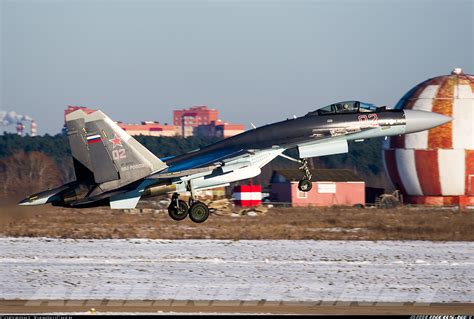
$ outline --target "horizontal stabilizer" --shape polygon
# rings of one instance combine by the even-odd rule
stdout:
[[[131,209],[135,208],[139,201],[141,196],[139,194],[137,197],[137,192],[135,191],[131,191],[133,192],[129,192],[122,194],[110,197],[110,208],[113,209]]]

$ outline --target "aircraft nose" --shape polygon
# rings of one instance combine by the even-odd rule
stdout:
[[[19,202],[18,205],[25,206],[41,205],[46,203],[49,197],[50,196],[43,196],[33,195],[31,196],[26,198]]]
[[[440,114],[432,112],[423,111],[415,110],[404,110],[405,117],[406,121],[406,129],[405,134],[417,132],[430,129],[444,124],[453,120],[453,118]]]
[[[28,198],[26,198],[22,200],[17,204],[23,206],[29,205],[30,202]]]

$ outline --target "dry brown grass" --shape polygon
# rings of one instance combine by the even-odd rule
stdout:
[[[0,206],[0,236],[39,236],[65,238],[137,238],[186,239],[192,238],[221,239],[315,239],[342,240],[435,240],[474,241],[474,212],[444,209],[433,209],[403,208],[391,210],[343,208],[271,208],[265,216],[245,216],[237,217],[212,215],[205,224],[196,224],[187,219],[181,222],[172,221],[165,212],[155,213],[127,214],[121,211],[113,211],[107,208],[69,209],[48,206],[22,207],[11,205]]]

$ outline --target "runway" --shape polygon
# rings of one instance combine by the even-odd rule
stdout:
[[[314,306],[332,306],[345,302],[344,306],[364,304],[381,305],[388,303],[395,307],[408,303],[418,307],[442,303],[470,307],[474,300],[474,254],[471,242],[385,241],[321,241],[263,240],[236,241],[224,240],[159,240],[135,239],[85,240],[38,238],[0,238],[0,297],[2,306],[14,299],[34,302],[40,307],[42,301],[67,300],[82,302],[80,310],[85,308],[86,301],[113,301],[125,303],[150,300],[152,310],[155,302],[183,303],[190,309],[188,303],[209,302],[263,302],[274,306],[290,302]]]
[[[31,313],[44,313],[61,315],[84,314],[104,314],[111,315],[116,314],[123,315],[150,314],[163,315],[184,313],[189,314],[321,314],[356,314],[360,315],[367,314],[373,315],[378,314],[404,315],[424,314],[441,314],[445,315],[474,314],[474,304],[460,303],[396,303],[330,302],[288,302],[266,301],[232,301],[190,300],[186,301],[180,300],[145,300],[141,301],[133,300],[35,300],[31,301],[19,300],[0,300],[0,313],[20,314]]]

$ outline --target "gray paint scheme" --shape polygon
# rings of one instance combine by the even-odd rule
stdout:
[[[33,195],[21,202],[22,205],[33,205],[48,202],[58,205],[79,207],[111,204],[112,208],[129,208],[134,207],[142,195],[148,193],[150,187],[175,184],[178,192],[186,191],[185,181],[190,181],[199,189],[210,188],[258,175],[263,166],[287,149],[298,147],[301,157],[322,156],[347,152],[347,141],[352,140],[409,133],[434,127],[450,121],[451,118],[428,112],[416,111],[388,110],[384,107],[370,111],[324,114],[320,111],[311,112],[304,116],[259,127],[220,141],[201,149],[168,159],[165,163],[161,161],[100,111],[87,114],[80,110],[71,113],[66,117],[69,140],[78,181],[53,190]],[[100,135],[100,141],[93,143],[87,143],[87,137]],[[79,186],[87,191],[78,192]]]
[[[88,147],[88,153],[90,158],[92,171],[94,176],[95,182],[99,184],[120,179],[120,175],[115,165],[110,153],[104,144],[108,141],[101,140],[100,142],[95,143],[87,145]],[[100,123],[92,122],[88,122],[85,126],[86,131],[95,134],[101,135],[99,128]]]
[[[169,167],[190,159],[208,154],[220,149],[238,150],[243,149],[268,149],[274,147],[293,148],[299,145],[307,145],[315,143],[320,144],[340,139],[349,140],[379,136],[390,135],[396,135],[405,133],[405,126],[406,122],[403,110],[389,110],[380,112],[319,115],[308,115],[294,119],[290,119],[256,128],[223,140],[197,151],[185,154],[171,159],[166,162]],[[377,114],[376,127],[368,127],[357,118],[360,114],[364,115],[373,114]]]
[[[147,150],[101,112],[97,111],[91,114],[86,114],[82,110],[78,110],[67,115],[66,122],[71,150],[73,158],[79,162],[92,172],[94,179],[94,184],[89,184],[90,190],[88,197],[96,196],[108,191],[114,190],[130,184],[163,169],[167,166]],[[88,144],[86,137],[100,135],[100,141]],[[78,167],[75,167],[76,175],[80,173]],[[141,146],[137,148],[137,144]]]

